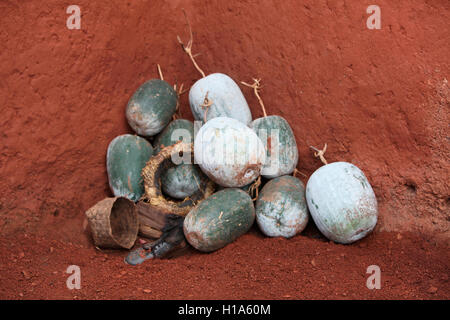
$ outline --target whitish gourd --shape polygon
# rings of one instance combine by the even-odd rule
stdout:
[[[165,81],[157,79],[153,79],[142,84],[129,100],[126,110],[126,117],[129,124],[136,133],[142,136],[153,136],[160,132],[170,121],[176,110],[178,97],[177,93],[171,85]]]
[[[290,174],[294,171],[298,163],[298,150],[296,140],[292,129],[288,123],[283,117],[275,115],[267,116],[264,104],[259,94],[258,90],[261,88],[259,79],[255,79],[252,85],[243,82],[241,83],[252,88],[260,104],[263,113],[263,117],[254,120],[250,125],[264,144],[266,151],[266,162],[261,172],[262,176],[269,179]]]
[[[377,222],[378,213],[376,197],[370,184],[363,172],[353,164],[345,162],[335,162],[327,165],[323,157],[323,152],[321,151],[315,155],[321,156],[325,164],[311,175],[307,184],[306,191],[306,197],[309,210],[316,225],[323,234],[329,239],[336,242],[346,244],[351,243],[363,238],[373,230]]]
[[[141,172],[147,162],[153,154],[153,146],[146,140],[136,135],[124,134],[113,139],[109,144],[106,157],[108,178],[110,187],[115,197],[125,197],[133,201],[137,201],[143,194],[144,190],[143,181],[141,176]]]
[[[305,188],[302,182],[296,177],[286,175],[270,180],[262,189],[256,202],[256,218],[258,226],[265,235],[271,237],[283,237],[290,238],[302,232],[308,223],[308,211],[305,196]]]
[[[192,32],[189,22],[186,17],[191,38],[185,46],[178,36],[178,39],[184,50],[188,54],[196,68],[203,77],[199,80],[191,87],[189,94],[189,101],[192,113],[195,119],[205,122],[216,117],[227,117],[237,119],[248,126],[252,120],[251,113],[246,100],[242,92],[236,82],[227,75],[220,73],[214,73],[207,76],[200,68],[196,62],[191,50],[192,46]]]
[[[201,127],[195,139],[194,148],[194,155],[195,161],[209,178],[218,184],[227,187],[242,187],[252,182],[260,175],[260,171],[265,161],[265,152],[263,144],[254,131],[241,122],[232,118],[218,117],[211,120]]]
[[[245,233],[250,229],[255,219],[255,211],[252,200],[248,194],[240,189],[232,188],[227,188],[212,195],[191,210],[185,218],[183,227],[185,236],[188,242],[195,248],[201,251],[208,252],[219,249],[232,242]]]
[[[227,75],[219,73],[213,73],[197,81],[191,88],[189,92],[189,101],[192,112],[196,120],[206,121],[218,117],[227,117],[236,119],[247,125],[251,124],[252,118],[251,113],[245,98],[236,82]],[[205,98],[209,101],[210,105],[205,108]]]

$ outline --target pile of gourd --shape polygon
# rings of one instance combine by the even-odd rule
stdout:
[[[362,171],[352,164],[345,162],[327,163],[323,156],[324,150],[315,150],[325,164],[313,173],[306,186],[294,175],[299,159],[295,135],[285,118],[275,115],[267,116],[264,104],[259,94],[260,84],[255,78],[253,84],[242,83],[252,88],[262,108],[264,117],[253,120],[248,104],[238,84],[226,74],[214,73],[206,76],[197,64],[191,50],[193,33],[187,46],[178,39],[202,77],[189,90],[189,103],[197,127],[195,131],[193,121],[176,118],[180,102],[180,93],[161,77],[145,82],[132,96],[126,108],[126,119],[137,135],[125,134],[112,139],[107,152],[107,169],[110,187],[116,197],[125,197],[136,202],[145,195],[142,171],[146,164],[159,155],[168,147],[181,143],[192,146],[194,163],[190,157],[183,157],[184,161],[166,168],[160,174],[157,183],[162,191],[163,197],[176,204],[184,203],[186,199],[199,192],[205,194],[199,181],[214,182],[214,193],[195,201],[185,217],[183,227],[186,240],[199,251],[209,252],[221,248],[235,240],[251,228],[255,219],[262,233],[270,237],[293,237],[304,230],[311,215],[317,227],[328,239],[340,243],[350,243],[362,238],[372,231],[377,221],[377,202],[371,186]]]

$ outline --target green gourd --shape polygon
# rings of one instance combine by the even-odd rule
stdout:
[[[161,179],[161,183],[162,191],[167,195],[173,198],[178,199],[184,199],[190,196],[199,190],[200,184],[203,180],[208,178],[201,172],[198,166],[191,164],[181,164],[176,166],[175,166],[168,169],[163,173]]]
[[[141,85],[133,95],[129,101],[126,110],[126,117],[130,126],[139,135],[148,137],[153,136],[160,132],[170,121],[175,112],[176,112],[178,97],[177,93],[171,85],[164,80],[152,79]]]
[[[162,147],[170,146],[176,143],[181,140],[186,144],[193,143],[194,139],[194,126],[193,122],[185,119],[177,119],[170,122],[154,139],[153,143],[155,150],[155,154],[159,153]]]
[[[147,140],[138,136],[129,134],[125,134],[117,137],[111,141],[108,147],[106,160],[107,164],[107,171],[110,187],[115,197],[125,197],[133,201],[139,200],[144,191],[143,182],[141,172],[146,163],[153,154],[153,147]]]
[[[302,182],[296,177],[286,175],[271,180],[265,184],[260,193],[256,202],[256,219],[259,227],[264,234],[271,237],[276,237],[280,236],[290,238],[303,231],[309,221],[307,205],[305,197],[305,188]]]
[[[245,233],[250,229],[255,219],[255,211],[252,200],[248,194],[240,189],[234,188],[227,188],[212,195],[191,210],[186,217],[184,223],[184,233],[187,240],[194,248],[204,252],[210,252],[221,248],[232,242]]]
[[[285,175],[291,174],[297,166],[299,157],[297,145],[294,133],[288,122],[282,117],[277,115],[267,116],[264,104],[259,95],[260,84],[260,80],[254,79],[255,83],[251,85],[244,82],[241,83],[252,88],[260,104],[264,117],[253,120],[250,126],[256,133],[263,143],[266,151],[266,161],[261,171],[261,175],[266,178],[270,179]]]

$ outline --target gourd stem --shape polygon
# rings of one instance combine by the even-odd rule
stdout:
[[[208,122],[207,121],[207,113],[209,109],[209,108],[213,103],[213,101],[212,100],[208,98],[209,91],[208,91],[205,96],[203,104],[201,106],[202,109],[205,109],[204,116],[204,123]]]
[[[258,199],[259,195],[259,187],[261,184],[261,176],[259,176],[255,181],[249,188],[248,191],[248,195],[249,193],[250,197],[254,197],[252,196],[255,195],[255,197],[251,199],[254,201]]]
[[[205,77],[205,73],[203,71],[198,65],[195,60],[195,58],[192,53],[193,36],[191,26],[186,13],[184,9],[182,10],[189,28],[189,30],[190,38],[186,46],[183,42],[178,35],[177,39],[179,43],[184,51],[190,58],[194,66],[197,70],[202,76],[203,78]]]
[[[157,64],[157,67],[160,78],[160,80],[164,80],[163,74],[162,73],[161,68],[159,64]]]
[[[267,115],[264,104],[259,94],[258,90],[259,90],[262,88],[260,84],[261,79],[259,79],[253,78],[254,82],[252,85],[249,84],[245,82],[240,82],[244,85],[254,89],[254,93],[256,96],[262,109],[264,118],[265,117],[267,117]]]
[[[315,157],[319,157],[323,164],[327,165],[328,164],[324,156],[325,153],[327,148],[327,144],[325,142],[324,148],[321,150],[318,149],[312,146],[309,147],[315,151],[317,151],[314,154]]]
[[[177,84],[174,85],[174,89],[177,95],[177,100],[176,109],[174,114],[172,118],[174,120],[176,120],[178,118],[179,108],[179,100],[181,95],[187,91],[188,90],[183,90],[184,83],[183,85],[183,82],[177,91]]]
[[[175,84],[174,87],[174,89],[177,95],[177,101],[176,108],[175,112],[172,117],[173,120],[177,119],[177,114],[179,110],[179,99],[182,94],[187,91],[183,91],[183,83],[179,88],[179,90],[177,90],[177,84]],[[160,79],[164,81],[163,73],[159,64],[157,64],[157,68]]]

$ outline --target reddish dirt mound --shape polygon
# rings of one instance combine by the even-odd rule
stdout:
[[[448,291],[433,283],[445,272],[446,250],[439,256],[439,246],[415,253],[422,240],[416,236],[398,242],[380,231],[420,233],[449,242],[449,156],[448,142],[449,104],[450,3],[446,0],[376,1],[381,8],[382,30],[368,30],[366,26],[368,0],[349,3],[343,0],[261,1],[244,0],[222,1],[94,1],[78,0],[82,15],[81,30],[67,30],[66,2],[0,1],[0,102],[2,137],[0,149],[0,230],[4,238],[2,242],[2,297],[18,297],[12,281],[22,280],[18,286],[26,297],[56,297],[45,285],[61,286],[62,266],[79,260],[94,271],[103,258],[80,236],[84,210],[110,194],[105,169],[105,154],[108,143],[117,135],[130,132],[124,116],[125,105],[131,95],[144,81],[157,76],[156,63],[161,64],[167,81],[191,85],[200,77],[176,41],[176,35],[188,37],[181,9],[185,7],[194,31],[194,52],[199,54],[197,61],[207,73],[222,72],[239,81],[261,76],[264,88],[261,93],[269,113],[284,116],[294,129],[300,152],[299,170],[309,176],[320,164],[311,154],[310,145],[320,146],[328,142],[328,161],[349,161],[361,168],[371,181],[379,201],[380,217],[376,235],[367,243],[377,251],[368,256],[358,245],[343,247],[301,237],[289,241],[269,239],[248,235],[228,248],[206,257],[197,254],[168,262],[159,261],[138,269],[163,274],[165,264],[170,264],[176,291],[161,286],[154,297],[171,297],[188,293],[196,297],[214,297],[215,288],[206,286],[221,271],[225,275],[216,282],[219,297],[273,297],[280,294],[295,297],[334,297],[335,292],[365,297],[427,297],[428,286],[438,287],[437,295],[448,297]],[[336,263],[343,284],[355,277],[364,291],[364,272],[358,267],[345,278],[343,264],[351,268],[354,254],[366,264],[372,264],[370,257],[378,257],[384,266],[394,265],[398,258],[385,253],[391,240],[396,255],[406,254],[404,263],[411,262],[415,267],[406,272],[407,264],[390,270],[418,276],[422,282],[405,284],[393,272],[390,279],[399,290],[363,293],[332,280],[332,271],[325,271],[309,282],[304,262],[317,252],[319,267],[328,247],[349,255]],[[105,291],[130,281],[137,285],[123,297],[140,296],[138,281],[129,276],[108,285],[86,273],[93,285],[78,297],[119,297],[115,291]],[[20,268],[5,265],[14,253],[19,253],[22,242],[31,251],[16,264],[42,276],[31,294],[24,288],[36,279],[21,279]],[[255,119],[261,115],[257,102],[248,88],[243,87]],[[104,265],[105,270],[116,272],[122,258],[112,254]],[[265,256],[259,254],[265,247],[279,258],[264,268]],[[303,283],[285,281],[297,276],[287,271],[292,264],[297,265]],[[181,106],[182,116],[192,119],[185,94]],[[45,274],[50,269],[37,270],[58,262],[57,275]],[[54,254],[37,256],[51,245],[54,238]],[[37,244],[23,237],[24,233],[37,236]],[[328,289],[313,291],[321,280]],[[273,288],[283,283],[291,287],[284,291]],[[238,261],[241,265],[225,266],[223,261]],[[188,282],[174,276],[185,272]],[[59,255],[73,248],[73,256]],[[59,295],[70,298],[74,293],[63,292]],[[241,259],[227,260],[233,255],[242,255]],[[252,285],[241,280],[255,278]],[[297,250],[309,252],[307,259]],[[336,287],[330,288],[326,283],[336,283]],[[200,283],[206,287],[197,293]]]

